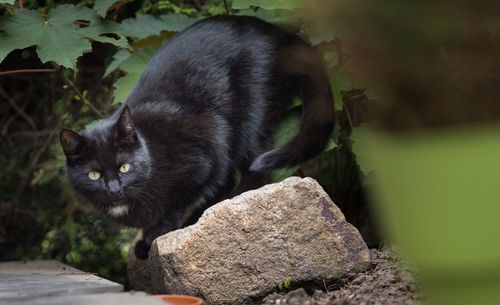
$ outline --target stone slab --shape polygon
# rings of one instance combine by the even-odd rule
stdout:
[[[19,305],[167,305],[169,304],[157,299],[153,296],[138,292],[136,293],[106,293],[82,295],[69,295],[50,297],[45,297],[26,300],[18,300],[13,302],[5,303],[0,302],[0,304]]]
[[[123,291],[122,285],[79,270],[59,262],[51,260],[44,261],[10,262],[0,263],[0,304],[12,304],[16,301],[26,301],[38,299],[42,297],[65,296],[70,296],[88,294],[119,292]]]

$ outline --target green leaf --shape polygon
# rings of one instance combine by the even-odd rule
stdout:
[[[128,96],[131,92],[138,80],[139,80],[141,73],[129,73],[117,80],[114,84],[115,89],[114,92],[114,100],[113,104],[121,103],[125,101]]]
[[[111,62],[106,69],[105,73],[104,73],[103,77],[107,76],[115,70],[127,59],[133,54],[128,51],[129,50],[124,49],[120,49],[117,53],[114,54],[112,58],[113,58]]]
[[[300,125],[301,117],[300,113],[294,113],[283,121],[280,125],[276,133],[275,138],[275,146],[282,146],[288,142],[298,133]]]
[[[120,63],[116,66],[127,73],[127,74],[116,81],[114,85],[115,88],[114,93],[114,103],[120,103],[124,101],[128,96],[139,79],[147,64],[156,52],[158,48],[142,48],[125,59]],[[124,53],[118,55],[117,60],[126,56]]]
[[[291,106],[290,104],[290,108],[295,108],[301,106],[302,106],[302,102],[300,98],[299,97],[295,97],[293,100]]]
[[[284,145],[290,141],[298,132],[300,127],[301,116],[300,111],[292,114],[283,121],[280,125],[278,129],[274,138],[275,147],[279,147]],[[280,181],[288,177],[293,175],[299,168],[299,166],[294,166],[288,168],[280,169],[273,172],[272,176],[272,180],[276,182]]]
[[[292,281],[292,277],[288,276],[283,282],[283,286],[285,289],[289,289],[291,287]]]
[[[142,73],[145,67],[150,60],[155,54],[158,49],[150,47],[148,48],[142,48],[133,54],[119,65],[119,68],[128,73]]]
[[[270,10],[279,9],[293,9],[305,6],[304,0],[233,0],[232,5],[232,9],[246,9],[252,7],[252,6],[259,7]]]
[[[328,142],[324,150],[325,151],[331,151],[337,147],[338,145],[336,144],[334,139],[332,138],[331,137],[328,141]]]
[[[11,51],[37,45],[37,54],[42,62],[53,61],[60,65],[75,70],[77,58],[91,50],[90,40],[110,43],[124,48],[129,45],[120,32],[120,28],[113,22],[101,20],[92,9],[65,4],[52,9],[46,18],[34,10],[15,10],[15,15],[5,15],[0,17],[0,28],[3,32],[0,36],[0,63]],[[88,23],[78,26],[75,21]],[[116,38],[105,36],[112,33]]]
[[[34,35],[25,35],[28,33],[37,33],[42,30],[42,27],[44,20],[37,12],[29,10],[16,10],[16,15],[5,15],[0,18],[0,29],[4,32],[0,34],[0,62],[12,51],[15,49],[22,49],[36,44],[37,40]]]
[[[289,177],[294,175],[300,167],[301,166],[292,166],[294,167],[290,167],[277,170],[273,171],[271,178],[273,182],[279,182]]]
[[[61,25],[74,24],[74,21],[79,20],[86,20],[91,22],[95,22],[99,20],[99,18],[94,11],[86,7],[76,6],[68,4],[64,4],[56,7],[50,11],[47,22],[52,25]]]
[[[259,8],[260,9],[245,9],[235,12],[235,15],[246,16],[252,16],[261,19],[270,23],[287,26],[291,26],[296,28],[293,30],[297,30],[301,23],[301,19],[297,16],[291,13],[287,10],[271,10]]]
[[[121,48],[126,48],[129,46],[126,38],[123,34],[121,29],[119,25],[115,22],[99,20],[91,26],[80,29],[80,33],[85,37],[94,41],[105,43],[109,43]],[[112,34],[109,36],[105,35]]]
[[[190,26],[199,20],[196,19],[182,14],[172,14],[170,15],[164,15],[160,16],[161,20],[163,21],[165,25],[165,29],[164,30],[175,32],[179,32]]]
[[[118,0],[96,0],[95,2],[94,9],[97,13],[100,16],[105,17],[108,9],[110,9],[108,8],[114,4],[115,3],[120,1]]]
[[[135,18],[124,19],[121,24],[122,29],[126,36],[142,39],[154,35],[159,35],[163,31],[178,32],[193,24],[198,20],[181,14],[174,14],[170,15],[164,15],[159,18],[149,15],[139,15]]]
[[[13,5],[15,2],[15,0],[0,0],[0,4],[8,4]]]

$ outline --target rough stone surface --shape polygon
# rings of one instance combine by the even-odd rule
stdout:
[[[353,272],[360,271],[370,265],[370,253],[357,230],[346,221],[342,213],[333,203],[317,182],[312,179],[292,177],[280,183],[268,185],[260,189],[248,192],[217,204],[207,210],[195,225],[169,233],[156,239],[150,252],[150,258],[144,262],[131,259],[129,266],[130,282],[134,288],[156,293],[191,294],[203,297],[208,304],[233,305],[257,304],[278,286],[291,278],[292,286],[323,286]]]

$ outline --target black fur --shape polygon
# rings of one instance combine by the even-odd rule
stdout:
[[[77,192],[84,196],[98,209],[124,224],[144,229],[143,240],[136,245],[136,255],[144,259],[154,238],[169,231],[193,223],[205,208],[221,200],[265,184],[270,170],[299,163],[319,153],[324,147],[333,127],[333,106],[329,83],[318,54],[299,37],[285,32],[272,25],[255,18],[230,16],[209,18],[197,23],[174,37],[152,59],[124,105],[109,118],[90,126],[79,134],[68,130],[61,131],[61,143],[67,157],[67,171],[69,179]],[[272,149],[273,136],[295,95],[303,99],[303,117],[299,133],[291,142],[280,148]],[[90,171],[100,171],[101,178],[94,181],[87,176]],[[120,174],[119,169],[123,163],[130,163],[130,172]]]

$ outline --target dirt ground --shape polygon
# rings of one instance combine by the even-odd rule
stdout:
[[[263,300],[263,305],[424,305],[423,298],[418,291],[415,281],[410,269],[403,264],[390,250],[371,250],[373,261],[373,268],[364,272],[351,275],[346,279],[333,287],[328,287],[327,292],[317,290],[313,295],[308,295],[305,290],[301,288],[284,294],[273,293]]]

